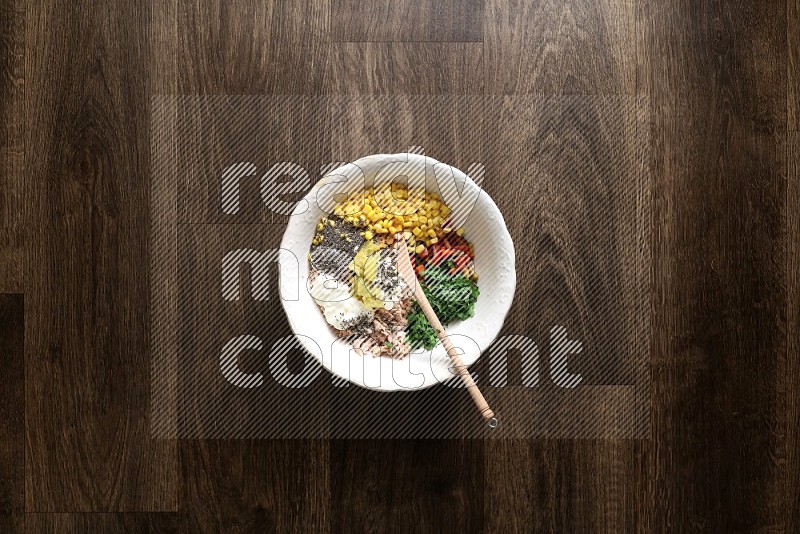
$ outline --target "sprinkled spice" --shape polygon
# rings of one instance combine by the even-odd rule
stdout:
[[[311,265],[317,270],[329,272],[337,278],[347,282],[348,275],[347,266],[364,241],[361,231],[350,223],[343,221],[341,217],[322,218],[317,227],[317,231],[313,240],[310,252]]]
[[[345,330],[356,335],[367,335],[372,333],[372,325],[373,317],[365,313],[363,313],[358,316],[350,320],[345,321],[343,325]]]
[[[381,260],[378,267],[378,278],[386,303],[386,307],[390,309],[400,300],[405,284],[399,275],[397,268],[397,262],[396,258],[397,250],[391,246],[381,251]]]

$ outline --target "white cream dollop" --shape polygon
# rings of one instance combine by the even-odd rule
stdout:
[[[323,272],[319,272],[309,289],[310,294],[317,304],[322,307],[327,322],[338,330],[346,330],[348,326],[352,324],[356,318],[366,314],[370,321],[374,316],[374,312],[353,295],[349,285]]]

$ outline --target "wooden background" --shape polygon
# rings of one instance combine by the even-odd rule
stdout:
[[[420,531],[686,532],[800,532],[800,393],[800,287],[798,253],[800,234],[800,2],[796,0],[540,0],[254,1],[0,0],[0,364],[0,531],[58,532],[197,531],[403,531],[413,524]],[[148,190],[150,134],[148,108],[152,94],[333,94],[642,95],[649,98],[653,125],[653,312],[651,440],[385,441],[154,441],[149,439]]]

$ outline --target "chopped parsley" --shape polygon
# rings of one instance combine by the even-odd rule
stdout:
[[[474,306],[479,294],[478,285],[473,281],[460,274],[454,275],[449,273],[446,268],[432,266],[425,270],[423,284],[423,290],[439,320],[444,326],[455,320],[464,320],[474,315]],[[415,303],[408,316],[407,338],[413,350],[422,346],[427,350],[432,349],[438,342],[437,333],[430,324],[417,303]]]

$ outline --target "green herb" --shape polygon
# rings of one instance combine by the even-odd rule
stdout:
[[[388,341],[386,341],[385,340],[384,345],[391,350],[394,346],[392,342]]]
[[[407,318],[408,322],[407,329],[407,338],[409,343],[413,349],[424,347],[428,350],[432,349],[438,342],[438,337],[417,304],[414,305]]]
[[[478,286],[475,282],[461,275],[452,275],[445,269],[434,265],[426,270],[422,285],[423,290],[439,320],[444,325],[456,320],[464,320],[474,315],[474,306],[479,294]],[[412,348],[424,347],[427,351],[431,349],[438,343],[438,337],[436,332],[422,312],[419,306],[416,302],[408,316],[407,337]]]

